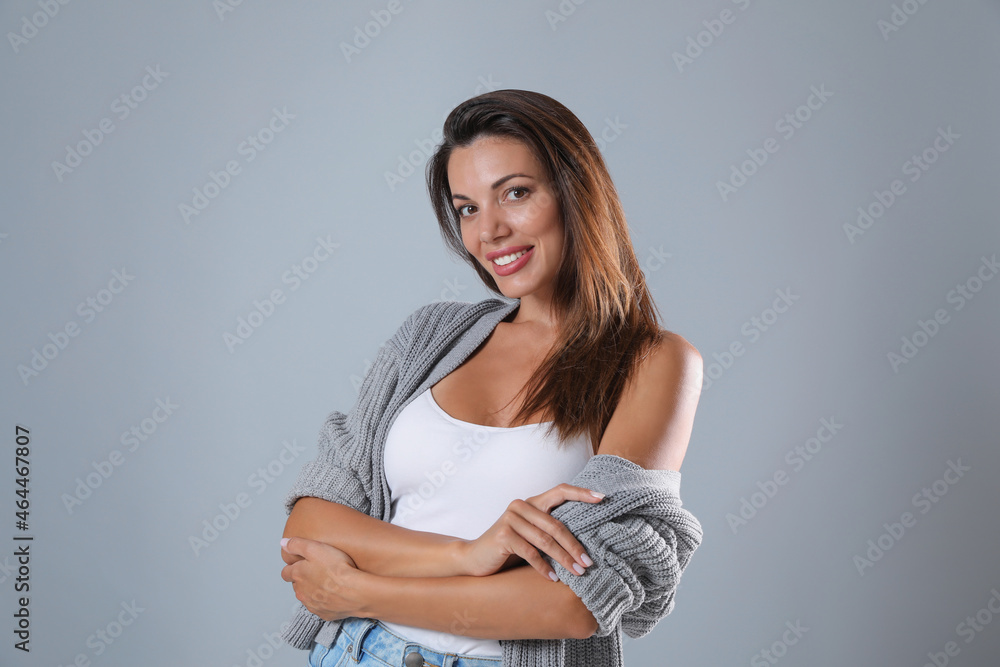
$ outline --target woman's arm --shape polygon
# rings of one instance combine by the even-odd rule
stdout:
[[[362,573],[359,582],[361,596],[365,603],[359,615],[454,634],[490,639],[551,639],[570,638],[585,639],[598,630],[597,621],[578,596],[567,585],[542,578],[529,565],[522,565],[487,576],[420,577],[386,577]]]
[[[346,553],[360,570],[385,576],[486,576],[526,561],[542,576],[556,580],[557,576],[543,555],[554,559],[576,575],[582,575],[592,562],[577,538],[566,526],[551,516],[551,511],[570,499],[598,504],[602,496],[582,487],[562,483],[540,494],[524,499],[514,499],[497,521],[478,538],[470,540],[430,532],[411,530],[376,519],[359,510],[323,499],[302,496],[293,506],[284,534],[286,538],[300,537],[327,544]],[[283,547],[282,558],[289,566],[300,558]]]
[[[690,434],[701,381],[701,356],[680,337],[671,337],[665,354],[654,354],[626,390],[602,440],[599,452],[610,456],[593,458],[575,482],[582,487],[613,493],[616,489],[604,488],[605,474],[625,494],[617,504],[639,502],[643,513],[628,517],[618,528],[620,535],[608,543],[600,525],[593,525],[592,510],[571,502],[556,509],[568,528],[580,523],[576,536],[585,536],[587,549],[594,557],[596,571],[577,578],[564,567],[557,568],[561,582],[551,582],[537,576],[529,566],[517,567],[486,576],[406,577],[379,576],[357,569],[345,553],[320,542],[296,543],[289,551],[304,558],[284,568],[282,578],[292,583],[300,600],[315,615],[327,619],[363,616],[459,634],[495,639],[578,638],[609,634],[619,622],[632,638],[644,635],[672,609],[676,582],[701,538],[701,529],[694,517],[680,507],[676,484]],[[631,479],[646,468],[652,487]],[[608,506],[603,513],[613,520],[622,507]]]
[[[313,497],[303,497],[296,502],[286,522],[283,537],[304,537],[334,546],[350,555],[359,569],[372,574],[397,577],[444,577],[464,574],[459,559],[460,538],[409,529],[391,524],[340,504]],[[291,564],[301,558],[281,549],[281,556],[286,563]]]
[[[303,538],[291,538],[285,548],[301,558],[282,569],[282,578],[292,584],[298,598],[310,612],[325,620],[341,619],[352,616],[374,618],[455,634],[497,639],[529,639],[587,638],[599,628],[597,621],[576,593],[565,584],[540,577],[531,566],[523,565],[485,576],[423,577],[396,577],[371,574],[361,570],[349,555],[333,546]]]

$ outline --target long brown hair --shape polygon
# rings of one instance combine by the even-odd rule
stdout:
[[[549,408],[558,433],[560,445],[581,434],[589,435],[594,453],[629,378],[660,336],[659,317],[634,251],[619,196],[595,140],[580,120],[561,103],[539,92],[509,89],[490,92],[469,99],[452,110],[444,122],[443,140],[427,163],[426,180],[431,202],[448,249],[469,263],[490,290],[503,296],[492,276],[465,247],[447,176],[448,163],[453,149],[468,146],[481,137],[504,137],[522,141],[545,168],[546,176],[557,199],[564,227],[564,253],[554,292],[553,305],[560,322],[557,343],[520,392],[528,393],[512,424],[523,422],[538,410]]]

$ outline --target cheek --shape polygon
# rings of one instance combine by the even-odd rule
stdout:
[[[562,224],[558,206],[553,198],[542,195],[534,201],[534,206],[526,207],[525,214],[523,222],[530,228],[535,236],[544,237],[551,242],[554,237],[561,237],[562,231]]]
[[[564,230],[563,225],[557,213],[554,212],[546,217],[544,221],[540,221],[539,229],[539,237],[544,238],[548,245],[558,249],[564,244]]]
[[[479,241],[470,227],[466,226],[462,228],[462,239],[465,246],[468,251],[473,254],[477,254],[479,247]]]
[[[565,250],[565,241],[562,228],[558,226],[547,236],[548,244],[551,250],[553,264],[557,265],[562,261]]]

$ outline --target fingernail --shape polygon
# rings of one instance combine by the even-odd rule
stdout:
[[[284,549],[287,545],[289,538],[282,538],[280,542],[282,548]]]
[[[589,567],[594,564],[593,563],[593,562],[589,556],[585,553],[581,555],[581,560],[584,564],[585,567]]]
[[[585,570],[578,563],[574,563],[573,568],[576,573],[580,575],[584,574]]]
[[[602,498],[606,495],[603,493],[591,490],[590,493],[594,496],[598,498]]]
[[[557,582],[560,580],[554,571],[550,571],[548,576],[551,579],[555,582]]]

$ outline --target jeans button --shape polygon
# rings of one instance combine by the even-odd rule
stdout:
[[[419,652],[415,651],[406,655],[404,659],[404,667],[421,667],[425,664],[422,656]]]

